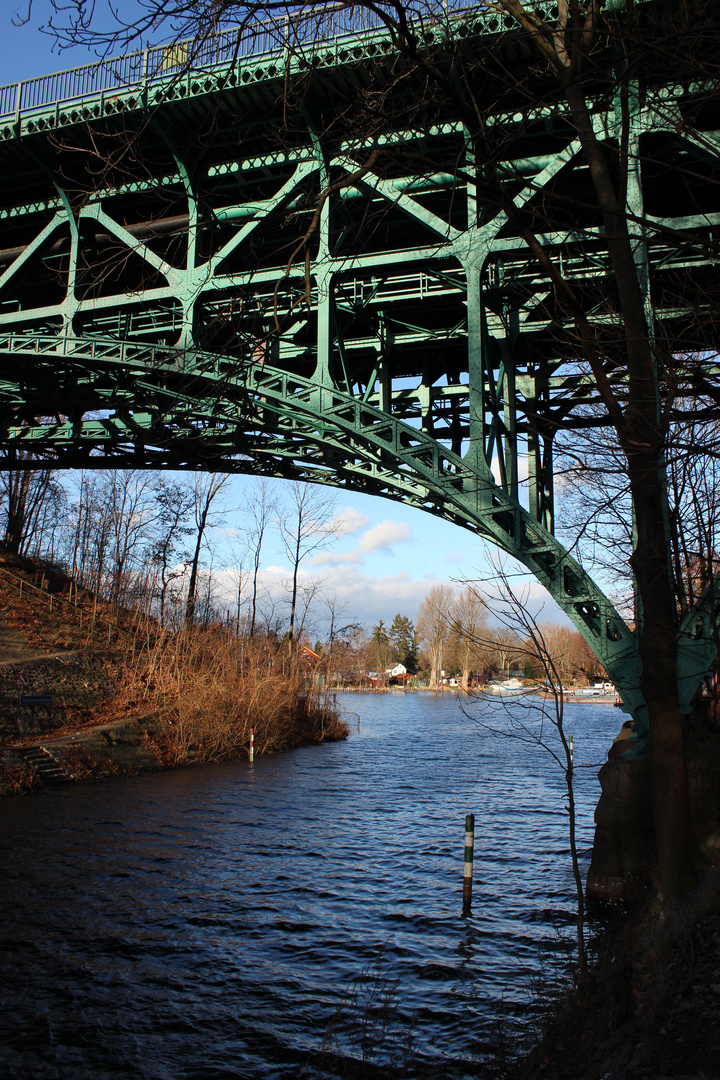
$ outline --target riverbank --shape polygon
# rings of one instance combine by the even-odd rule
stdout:
[[[562,990],[558,1004],[543,1003],[536,1028],[537,1041],[530,1052],[506,1070],[504,1080],[632,1080],[709,1080],[719,1075],[720,1049],[720,868],[714,866],[698,890],[665,911],[650,897],[625,911],[605,912],[606,925],[595,940],[595,960],[587,976]]]
[[[648,760],[625,761],[623,731],[617,739],[600,774],[602,794],[594,815],[597,827],[588,884],[589,893],[593,869],[623,873],[622,898],[613,903],[591,903],[588,909],[596,928],[589,949],[591,964],[586,977],[575,972],[565,985],[553,986],[552,978],[544,981],[532,1050],[503,1074],[503,1080],[537,1080],[537,1076],[561,1080],[709,1080],[720,1075],[720,757],[720,734],[711,709],[700,704],[685,723],[686,759],[694,825],[709,868],[695,892],[665,905],[658,896],[656,865],[651,821]],[[608,832],[615,838],[615,851],[604,850]]]
[[[307,671],[298,644],[258,638],[242,641],[222,627],[168,629],[142,613],[110,608],[96,597],[73,588],[59,572],[42,570],[26,560],[4,554],[0,567],[0,794],[18,794],[45,786],[247,757],[253,730],[255,756],[287,750],[302,745],[346,738],[349,730],[331,703],[314,691],[313,671]]]
[[[114,721],[50,738],[30,739],[0,748],[0,794],[21,794],[60,784],[122,775],[127,776],[158,770],[161,766],[155,747],[155,737],[160,734],[162,723],[158,717],[150,715],[142,718],[119,718]]]
[[[252,731],[256,756],[348,737],[349,729],[332,704],[308,690],[304,671],[296,666],[286,676],[238,662],[236,643],[211,635],[198,635],[184,643],[179,657],[177,643],[169,639],[164,650],[157,649],[150,658],[130,663],[127,657],[88,650],[53,656],[30,656],[0,663],[0,795],[18,795],[52,785],[142,773],[248,757]]]
[[[231,749],[209,755],[204,745],[188,743],[182,753],[178,753],[172,719],[160,713],[152,712],[137,716],[119,716],[107,722],[66,730],[41,738],[27,738],[0,747],[0,795],[18,795],[62,784],[125,776],[247,757],[249,750],[249,737]],[[267,731],[262,739],[264,725],[260,725],[257,753],[280,752],[301,746],[346,739],[350,728],[332,709],[309,710],[301,704],[294,717],[286,721],[284,739],[274,741],[272,749],[268,748]]]

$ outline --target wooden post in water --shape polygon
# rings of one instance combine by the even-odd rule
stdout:
[[[250,761],[251,765],[254,761],[254,728],[251,726],[250,733],[249,763]]]
[[[472,891],[473,861],[474,833],[474,814],[466,814],[465,835],[464,864],[463,879],[463,915],[471,915]]]

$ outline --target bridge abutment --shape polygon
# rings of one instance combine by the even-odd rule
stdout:
[[[586,883],[586,894],[589,899],[612,903],[630,901],[658,877],[653,820],[650,756],[626,756],[633,722],[626,721],[598,774],[601,793],[595,812],[595,830],[591,860]],[[720,852],[720,727],[713,717],[704,715],[705,702],[700,702],[685,723],[686,760],[691,810],[696,833],[702,849],[709,858]]]
[[[649,878],[655,858],[651,792],[651,766],[649,757],[627,759],[624,755],[630,745],[631,722],[625,722],[598,774],[601,787],[601,795],[595,811],[595,832],[591,862],[587,877],[586,892],[588,898],[608,902],[626,900],[633,891],[643,887]]]

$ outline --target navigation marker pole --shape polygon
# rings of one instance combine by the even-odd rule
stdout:
[[[253,765],[254,759],[254,727],[251,727],[250,732],[249,762]]]
[[[473,860],[474,832],[474,814],[466,814],[463,884],[463,915],[471,915],[472,890]]]

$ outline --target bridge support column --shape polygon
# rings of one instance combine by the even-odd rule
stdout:
[[[596,824],[591,861],[587,876],[586,893],[589,898],[606,902],[617,902],[627,899],[647,883],[655,855],[651,789],[651,763],[648,757],[631,759],[625,756],[632,722],[627,721],[611,749],[607,760],[598,773],[602,792],[594,814]]]
[[[314,377],[315,381],[324,386],[332,386],[333,323],[332,312],[332,276],[328,271],[323,270],[316,273],[317,294],[317,362]]]
[[[503,405],[503,444],[505,467],[505,488],[514,500],[519,501],[518,478],[518,454],[516,418],[515,351],[519,334],[519,315],[517,311],[511,311],[507,315],[510,327],[509,335],[503,343],[503,378],[504,382]]]
[[[469,397],[469,446],[464,460],[478,468],[486,468],[484,448],[485,434],[485,409],[484,390],[485,370],[484,355],[486,344],[483,322],[481,274],[481,267],[470,263],[465,264],[467,288],[467,321]]]

